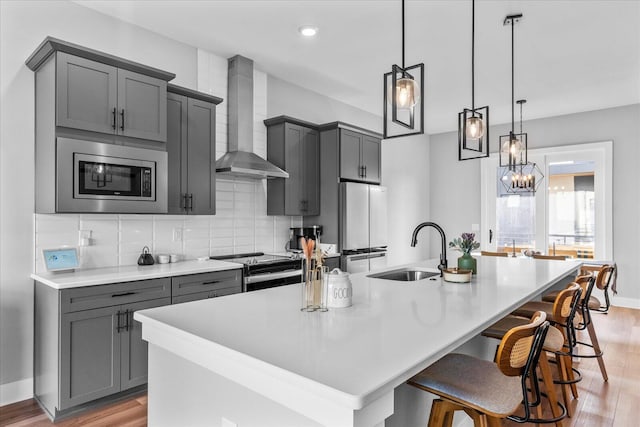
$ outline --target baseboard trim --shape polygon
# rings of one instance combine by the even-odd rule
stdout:
[[[623,297],[615,296],[613,296],[612,299],[611,304],[614,306],[625,307],[627,308],[640,309],[640,299]]]
[[[33,396],[33,377],[0,385],[0,406],[2,406],[32,398]]]

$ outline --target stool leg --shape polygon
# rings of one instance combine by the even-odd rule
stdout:
[[[469,408],[464,408],[464,412],[472,418],[474,422],[474,427],[489,427],[489,423],[487,415],[479,412],[476,410]]]
[[[568,377],[571,381],[575,380],[575,376],[573,370],[573,362],[572,357],[568,356],[567,358],[566,356],[566,368]],[[571,391],[574,398],[576,399],[578,398],[578,394],[577,385],[574,381],[570,385]]]
[[[451,402],[445,400],[439,399],[435,399],[432,404],[432,407],[429,420],[428,427],[452,427],[454,411],[463,409],[462,407]]]
[[[595,353],[601,355],[597,357],[598,362],[602,375],[604,382],[608,381],[608,376],[599,344],[595,331],[593,324],[593,322],[589,322],[587,328],[593,347]]]
[[[558,401],[553,380],[549,363],[546,352],[543,351],[540,356],[539,360],[539,364],[542,377],[546,392],[547,393],[553,417],[559,417],[562,413],[558,405]],[[556,423],[556,427],[562,427],[562,420]]]
[[[566,366],[565,361],[566,356],[556,354],[556,363],[558,368],[558,372],[560,380],[564,382],[568,381],[567,370]],[[568,417],[573,417],[573,411],[569,395],[569,384],[565,383],[561,385],[561,389]]]

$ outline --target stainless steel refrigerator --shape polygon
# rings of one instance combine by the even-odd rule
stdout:
[[[386,267],[387,227],[387,188],[382,186],[348,182],[342,182],[340,186],[340,203],[341,215],[340,219],[341,251],[343,259],[342,266],[350,273],[364,272]]]

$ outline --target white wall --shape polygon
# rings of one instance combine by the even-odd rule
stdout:
[[[382,132],[382,110],[378,116],[327,97],[323,95],[289,83],[270,75],[267,81],[268,93],[273,96],[268,96],[267,109],[268,117],[285,115],[318,124],[341,121],[377,132]]]
[[[429,216],[430,195],[429,158],[429,135],[420,135],[408,137],[384,140],[382,144],[382,184],[388,188],[388,214],[389,218],[388,227],[389,242],[388,261],[389,265],[403,264],[427,259],[429,254],[429,242],[427,234],[434,231],[428,229],[421,231],[418,244],[414,249],[410,245],[411,237],[414,229],[419,223],[431,220]]]
[[[640,284],[635,278],[640,259],[638,244],[640,237],[640,196],[637,173],[640,156],[640,104],[528,121],[523,122],[523,128],[528,133],[530,149],[613,140],[613,253],[619,269],[618,290],[620,303],[640,307]],[[431,189],[430,210],[432,219],[443,226],[449,239],[465,231],[469,231],[472,223],[480,224],[480,162],[475,160],[457,162],[457,132],[431,135],[430,170]],[[509,124],[490,127],[492,152],[496,151],[498,135],[508,134]],[[432,241],[432,255],[437,252]]]

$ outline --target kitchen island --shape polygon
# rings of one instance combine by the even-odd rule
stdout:
[[[135,319],[143,324],[143,338],[149,342],[149,395],[148,418],[149,426],[208,425],[228,427],[269,426],[382,426],[401,404],[402,396],[394,396],[407,379],[478,334],[486,327],[515,308],[549,288],[562,286],[573,278],[581,265],[580,261],[553,261],[518,258],[478,257],[478,275],[468,284],[446,283],[438,277],[412,282],[402,282],[370,278],[364,273],[352,275],[353,307],[325,312],[304,313],[299,311],[301,286],[293,285],[215,299],[135,312]],[[435,268],[435,260],[410,265],[419,268]]]

